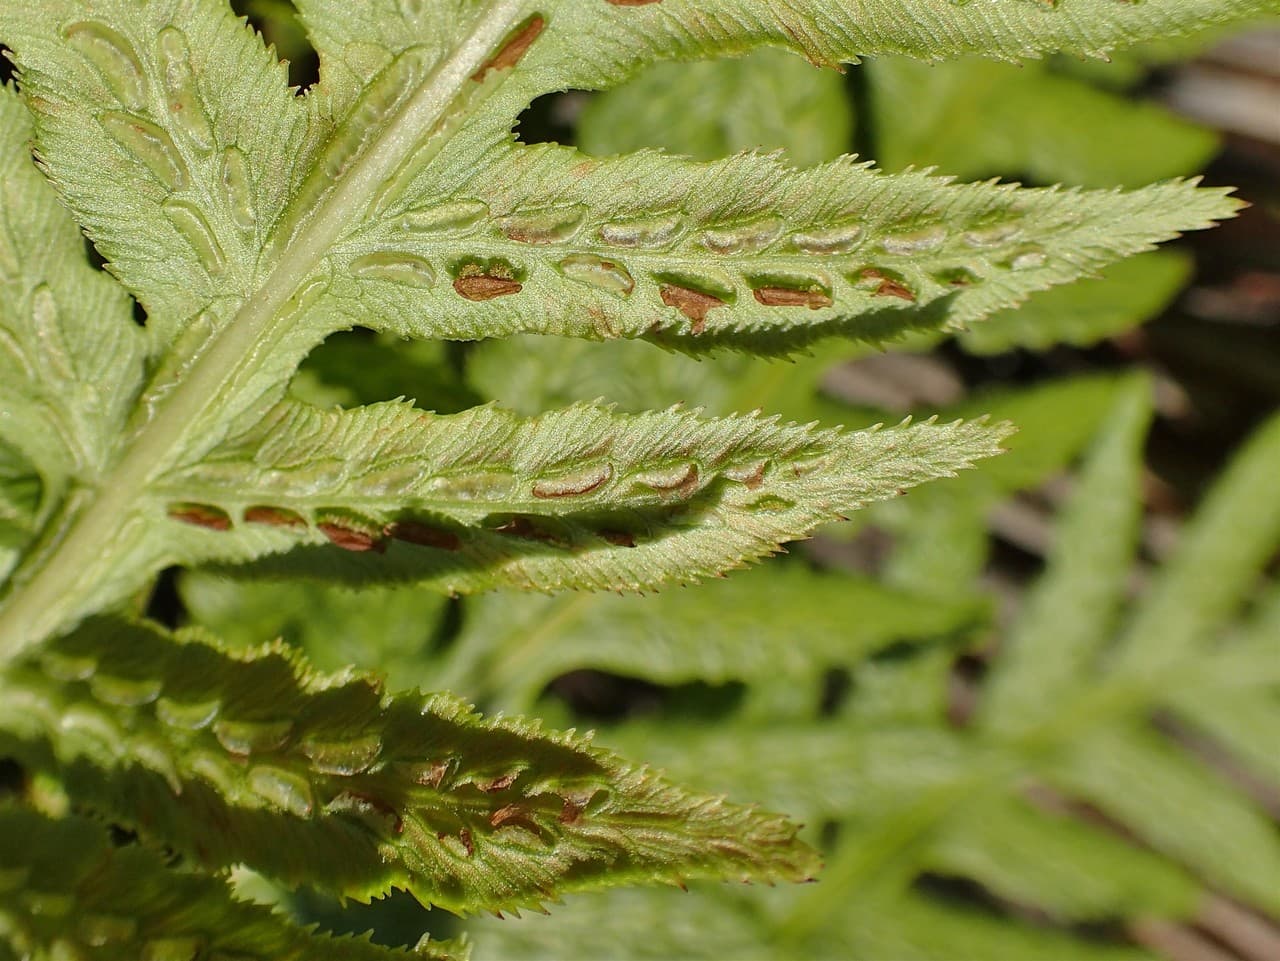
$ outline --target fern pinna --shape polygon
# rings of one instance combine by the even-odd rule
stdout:
[[[223,0],[39,0],[0,8],[0,36],[17,66],[16,86],[0,92],[0,395],[3,751],[25,775],[3,804],[3,938],[21,956],[384,956],[369,943],[328,940],[234,898],[224,872],[239,863],[288,884],[307,882],[361,899],[398,887],[458,912],[532,906],[577,888],[704,877],[805,880],[819,865],[786,820],[681,789],[572,735],[513,719],[484,720],[447,694],[390,694],[369,674],[322,674],[278,643],[233,650],[194,629],[174,634],[138,618],[138,600],[162,569],[177,565],[465,593],[497,587],[638,590],[715,575],[772,552],[828,520],[995,453],[1008,429],[977,421],[841,433],[745,414],[713,419],[678,409],[629,414],[590,404],[524,418],[490,406],[442,416],[403,401],[324,411],[286,393],[298,364],[328,336],[356,326],[403,337],[468,340],[520,333],[649,341],[686,352],[791,353],[832,334],[879,342],[909,331],[959,327],[1236,209],[1223,192],[1174,181],[1130,192],[1030,190],[995,184],[959,185],[920,171],[886,176],[848,158],[800,172],[757,153],[705,165],[649,151],[604,159],[511,138],[518,113],[543,92],[613,85],[648,62],[739,55],[762,46],[786,47],[828,67],[868,54],[1034,56],[1056,49],[1081,54],[1259,12],[1264,0],[949,4],[853,4],[838,0],[410,0],[361,4],[306,0],[297,4],[321,63],[321,81],[303,95],[287,86],[284,67]],[[101,819],[137,832],[137,845],[109,844]],[[105,260],[106,274],[86,260],[80,229]]]

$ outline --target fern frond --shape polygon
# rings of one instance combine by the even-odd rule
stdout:
[[[104,827],[79,817],[55,819],[12,804],[0,804],[0,953],[6,944],[22,958],[89,957],[154,959],[208,957],[231,957],[269,961],[304,961],[321,957],[344,961],[406,961],[413,958],[441,961],[464,961],[470,955],[465,943],[424,941],[412,952],[379,947],[362,938],[336,938],[301,929],[265,907],[236,899],[223,880],[170,868],[159,853],[136,845],[113,846]]]
[[[158,479],[155,490],[176,521],[211,528],[185,537],[193,552],[185,560],[236,559],[298,545],[317,545],[246,569],[285,572],[302,570],[352,581],[420,581],[450,592],[471,592],[502,584],[545,590],[569,587],[639,590],[676,578],[692,580],[738,566],[811,531],[815,525],[936,476],[946,476],[992,453],[1009,428],[975,422],[907,427],[842,434],[750,417],[711,420],[675,410],[627,416],[584,405],[526,420],[489,406],[439,418],[402,403],[388,403],[345,412],[325,413],[302,405],[281,405],[252,433],[208,455],[200,464]]]
[[[408,196],[388,209],[394,215],[355,232],[335,247],[331,296],[355,321],[405,335],[470,339],[524,332],[598,338],[643,337],[693,352],[727,346],[759,353],[788,353],[833,334],[877,342],[913,329],[958,328],[1020,302],[1033,292],[1081,278],[1120,258],[1232,214],[1237,205],[1220,192],[1177,181],[1132,191],[1025,190],[997,184],[956,185],[922,171],[885,176],[847,158],[801,172],[760,154],[698,164],[649,152],[600,161],[556,145],[509,145],[459,163],[464,177],[433,179],[430,196]],[[461,199],[475,207],[463,225],[444,223]],[[408,283],[406,270],[412,262],[440,281]],[[480,217],[481,204],[498,222]]]
[[[316,883],[345,896],[366,899],[397,887],[457,912],[535,907],[566,892],[625,882],[668,882],[727,875],[746,880],[803,880],[817,869],[816,857],[782,818],[680,790],[652,772],[590,747],[584,737],[548,732],[521,718],[482,718],[448,694],[390,696],[368,675],[318,676],[280,644],[234,655],[197,636],[172,636],[148,625],[96,619],[0,674],[0,747],[33,768],[54,771],[72,792],[158,842],[174,847],[207,869],[243,863],[289,884]]]
[[[672,59],[692,60],[778,45],[800,52],[816,63],[832,66],[864,56],[901,53],[931,61],[971,53],[1006,59],[1034,57],[1053,50],[1096,57],[1112,48],[1155,37],[1177,37],[1210,24],[1242,19],[1275,9],[1267,0],[1163,0],[1139,8],[1106,0],[1071,0],[1055,6],[1029,6],[1010,0],[974,6],[942,3],[915,3],[906,16],[900,6],[880,0],[832,3],[820,0],[594,0],[553,0],[521,6],[526,16],[539,13],[545,20],[546,43],[532,48],[521,65],[542,93],[565,87],[593,89],[608,85],[641,63]],[[392,14],[374,15],[336,0],[302,0],[298,4],[324,61],[332,65],[329,81],[340,87],[355,71],[343,58],[354,40],[394,55],[429,36],[441,45],[459,32],[471,10],[456,0],[403,8]],[[583,36],[608,41],[593,45],[582,44]]]
[[[527,331],[601,338],[643,337],[697,352],[720,346],[783,353],[837,332],[876,342],[910,329],[960,325],[1236,210],[1224,193],[1171,182],[1131,193],[1026,191],[989,184],[958,187],[919,172],[886,177],[846,160],[798,173],[770,157],[745,155],[707,166],[650,153],[597,161],[560,146],[514,144],[508,135],[518,112],[538,93],[571,85],[620,56],[605,81],[625,74],[621,62],[739,52],[767,43],[797,44],[818,60],[891,47],[903,18],[872,22],[793,6],[785,17],[758,0],[726,0],[726,18],[690,34],[678,17],[683,0],[637,5],[496,0],[482,8],[442,1],[400,10],[307,4],[302,13],[319,39],[323,82],[304,99],[289,92],[282,67],[221,1],[50,0],[32,9],[0,11],[0,37],[14,52],[41,168],[121,280],[146,308],[149,382],[138,397],[89,501],[70,505],[55,548],[25,559],[13,580],[23,586],[0,618],[0,651],[13,651],[135,591],[160,562],[195,556],[157,547],[153,482],[193,467],[226,440],[247,434],[275,408],[301,358],[332,332],[356,325],[416,336],[469,339]],[[1083,15],[1097,47],[1161,29],[1248,13],[1255,1],[1179,4],[1166,14],[1075,0],[1061,11],[941,7],[934,14],[992,54],[1010,55],[1062,41],[1081,50]],[[751,557],[777,543],[770,533],[728,553]],[[71,579],[96,586],[71,610]],[[524,583],[566,584],[572,576],[534,573]],[[587,583],[645,582],[620,571]],[[710,557],[693,560],[700,571],[724,566]],[[853,49],[879,33],[882,44]]]
[[[1096,649],[1114,625],[1124,594],[1140,521],[1141,451],[1151,417],[1146,382],[1138,381],[1120,397],[1097,444],[1088,469],[1082,474],[1073,500],[1074,510],[1059,521],[1048,573],[1030,593],[1022,616],[1008,639],[1008,648],[988,686],[982,709],[985,725],[998,732],[1017,732],[1049,720],[1066,693],[1078,687],[1098,653]]]

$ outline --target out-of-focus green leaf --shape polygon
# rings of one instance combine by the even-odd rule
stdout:
[[[901,58],[884,58],[870,63],[870,120],[874,124],[876,159],[888,170],[937,165],[943,172],[967,179],[1004,175],[1027,177],[1035,182],[1083,185],[1139,185],[1200,170],[1217,149],[1217,136],[1152,104],[1130,101],[1053,72],[1045,63],[1004,64],[972,59],[929,65]]]
[[[245,961],[389,961],[419,959],[462,961],[470,955],[464,943],[423,941],[413,953],[376,946],[363,938],[333,938],[297,927],[263,906],[236,899],[222,879],[172,868],[156,851],[133,844],[115,845],[102,825],[77,817],[54,819],[12,804],[0,804],[0,956],[44,961],[91,958],[103,961],[235,958]],[[6,945],[19,953],[6,956]]]
[[[1066,692],[1076,689],[1091,671],[1098,649],[1112,629],[1124,595],[1141,519],[1142,448],[1151,418],[1151,385],[1143,378],[1126,384],[1103,427],[1085,470],[1081,473],[1070,511],[1059,518],[1047,572],[1027,594],[1022,618],[1005,640],[1002,656],[989,679],[981,719],[997,733],[1019,732],[1049,717]]]
[[[849,149],[852,131],[851,107],[839,72],[816,68],[802,58],[783,50],[765,49],[735,60],[661,64],[647,70],[620,87],[595,97],[584,110],[577,124],[578,145],[589,154],[601,156],[654,147],[704,160],[718,159],[741,150],[782,150],[790,161],[802,167],[833,159]]]
[[[1106,376],[1092,376],[1052,382],[1024,390],[1010,390],[978,396],[956,409],[992,409],[1020,427],[1006,442],[1008,453],[987,469],[937,490],[922,489],[910,499],[877,505],[866,520],[886,528],[895,537],[895,546],[883,573],[893,583],[909,590],[967,593],[988,557],[989,546],[985,514],[1002,496],[1032,488],[1067,468],[1102,425],[1125,388],[1125,379]]]
[[[1039,292],[1018,308],[1000,312],[955,337],[960,346],[970,354],[995,354],[1018,348],[1042,351],[1058,343],[1084,347],[1129,329],[1161,314],[1190,278],[1191,262],[1187,256],[1174,251],[1157,251],[1138,256],[1103,270],[1098,278],[1085,280],[1076,285]]]
[[[418,407],[443,414],[457,412],[484,401],[463,384],[448,355],[449,347],[441,341],[405,340],[386,334],[357,331],[334,334],[308,356],[291,386],[291,391],[302,399],[321,407],[337,405],[349,407],[406,397],[413,399]]]
[[[200,571],[184,573],[178,583],[182,600],[190,619],[220,636],[231,649],[246,650],[259,646],[264,639],[279,638],[303,650],[320,671],[337,671],[353,665],[382,674],[391,690],[428,688],[431,649],[449,602],[442,595],[412,587],[368,587],[359,591],[312,581],[256,581],[232,580]]]
[[[1280,594],[1263,570],[1280,543],[1262,484],[1280,468],[1280,419],[1265,424],[1201,507],[1181,553],[1132,606],[1132,628],[1115,615],[1127,596],[1141,492],[1142,444],[1150,414],[1150,385],[1144,378],[1088,381],[1043,392],[1043,417],[1080,418],[1073,450],[1095,433],[1041,582],[993,652],[988,675],[965,696],[977,699],[972,719],[956,727],[956,682],[945,646],[904,644],[853,664],[844,690],[828,714],[773,716],[743,710],[710,726],[656,720],[628,721],[604,733],[612,745],[640,745],[670,772],[712,790],[741,790],[799,813],[815,838],[826,827],[830,857],[821,885],[745,896],[738,932],[700,940],[662,915],[662,896],[579,902],[556,933],[561,957],[594,957],[611,927],[602,911],[618,910],[622,932],[637,918],[652,931],[643,943],[610,951],[612,956],[648,957],[682,938],[680,957],[708,957],[746,937],[745,957],[980,959],[1148,957],[1124,933],[1138,922],[1195,919],[1209,885],[1262,911],[1276,911],[1280,881],[1280,839],[1265,814],[1238,786],[1215,774],[1189,750],[1197,745],[1156,731],[1151,718],[1172,712],[1211,740],[1211,757],[1229,748],[1272,788],[1280,781],[1280,767],[1260,754],[1258,737],[1280,730],[1280,673],[1274,651]],[[481,948],[499,957],[548,957],[552,928],[535,921],[528,925],[472,925]],[[1061,453],[1031,448],[1025,465],[967,495],[980,500],[1063,464]],[[1168,609],[1177,584],[1195,600],[1192,620],[1173,634],[1173,650],[1144,642]],[[1236,606],[1260,577],[1269,585],[1246,624],[1231,625]],[[1125,829],[1118,832],[1083,812],[1082,802]],[[1214,563],[1231,573],[1230,586],[1214,580]],[[1225,552],[1233,536],[1245,545],[1239,556]],[[1078,924],[1097,925],[1098,936],[1083,938]],[[1208,583],[1188,587],[1193,569]],[[539,643],[552,647],[556,624]]]
[[[656,597],[577,595],[544,598],[501,595],[480,598],[468,605],[463,633],[455,642],[455,658],[435,681],[445,687],[516,710],[527,710],[548,681],[571,670],[590,668],[669,685],[699,680],[717,684],[733,680],[792,684],[816,695],[822,670],[862,660],[870,652],[903,637],[921,638],[948,632],[983,618],[984,603],[969,599],[935,602],[855,577],[819,574],[799,564],[778,563],[688,590],[668,592]],[[795,613],[793,619],[779,619],[772,615],[781,608]]]

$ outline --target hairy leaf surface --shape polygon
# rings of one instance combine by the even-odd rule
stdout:
[[[644,337],[697,352],[721,346],[782,353],[835,333],[878,341],[910,329],[962,325],[1236,209],[1222,193],[1173,182],[1129,193],[1026,191],[990,184],[958,186],[921,173],[884,176],[846,159],[798,173],[774,158],[747,154],[705,166],[649,152],[594,160],[565,147],[513,143],[510,128],[531,98],[553,89],[606,86],[646,60],[703,58],[781,43],[825,63],[909,45],[926,58],[969,49],[1010,57],[1056,46],[1081,52],[1252,11],[1255,0],[1131,6],[1087,0],[1046,11],[1004,0],[997,7],[938,5],[910,18],[821,6],[730,0],[698,13],[683,0],[647,4],[506,0],[364,7],[314,1],[300,6],[321,58],[321,84],[301,98],[287,88],[284,69],[221,0],[51,0],[0,12],[0,37],[14,52],[41,167],[124,285],[146,308],[149,378],[95,493],[84,504],[65,502],[57,548],[26,559],[14,578],[23,588],[0,620],[0,650],[12,650],[132,593],[164,563],[215,558],[239,562],[289,545],[282,529],[232,535],[206,545],[159,525],[155,484],[198,474],[217,446],[269,438],[288,380],[305,354],[332,332],[356,325],[424,337],[472,339],[525,331],[601,338]],[[511,581],[529,586],[648,584],[671,573],[640,549],[623,563],[601,546],[583,564],[519,557],[516,571],[448,574],[434,579],[447,590]],[[803,532],[804,524],[760,525],[728,550],[690,556],[690,574],[719,570]],[[214,529],[240,520],[215,502],[193,498],[162,506],[166,515]],[[340,520],[347,546],[366,542],[375,532]],[[819,493],[803,516],[844,509]],[[73,578],[96,585],[75,603],[68,588]],[[394,555],[385,567],[393,577],[410,576]],[[332,567],[376,566],[342,557]]]
[[[579,738],[514,718],[483,718],[450,693],[389,695],[372,674],[320,675],[283,642],[224,644],[126,616],[165,607],[167,580],[148,602],[158,572],[176,565],[458,593],[492,588],[641,590],[723,573],[809,534],[818,524],[995,453],[1008,428],[976,421],[841,433],[744,413],[769,396],[801,422],[843,408],[813,397],[821,365],[720,368],[716,420],[677,408],[624,414],[592,402],[512,413],[480,402],[461,381],[463,349],[425,348],[344,393],[332,383],[400,337],[469,340],[524,334],[639,340],[689,353],[791,354],[833,334],[875,345],[910,332],[948,333],[1237,210],[1226,191],[1175,180],[1126,192],[959,184],[923,171],[886,174],[844,157],[798,171],[780,157],[750,152],[706,163],[649,150],[604,157],[512,136],[526,107],[548,92],[607,88],[659,61],[802,56],[826,68],[869,55],[1032,57],[1055,50],[1088,54],[1274,8],[1274,0],[1188,0],[947,3],[825,0],[299,0],[299,14],[319,54],[320,81],[304,92],[289,88],[286,67],[224,0],[40,0],[0,5],[0,43],[16,65],[15,86],[0,90],[0,706],[4,791],[53,816],[83,810],[124,830],[112,842],[85,822],[0,808],[1,885],[19,892],[0,909],[0,953],[156,955],[162,930],[168,954],[230,953],[244,937],[280,956],[386,957],[369,943],[327,940],[232,899],[215,875],[240,863],[283,886],[318,884],[337,897],[373,898],[397,887],[458,913],[535,906],[580,889],[701,878],[808,880],[818,861],[788,820],[680,788]],[[463,685],[488,672],[492,698],[529,702],[553,675],[583,664],[674,682],[706,676],[753,685],[741,718],[758,729],[772,704],[798,725],[804,686],[823,676],[824,734],[866,732],[850,771],[887,769],[879,724],[927,753],[920,768],[869,780],[862,816],[843,819],[832,887],[790,892],[769,920],[795,955],[897,954],[914,939],[1000,952],[1072,941],[954,911],[912,887],[923,871],[960,872],[1002,897],[1033,890],[1036,908],[1069,922],[1111,920],[1108,911],[1186,912],[1175,858],[1236,897],[1272,904],[1280,859],[1257,811],[1135,720],[1202,660],[1220,701],[1239,683],[1260,636],[1252,627],[1218,659],[1199,656],[1247,590],[1198,585],[1193,561],[1179,560],[1113,648],[1114,583],[1089,583],[1095,614],[1071,628],[1057,687],[1026,666],[1023,685],[1067,700],[1061,716],[1012,709],[1010,726],[939,731],[951,649],[968,607],[918,604],[926,590],[864,590],[856,612],[835,584],[795,580],[790,597],[838,620],[874,616],[836,645],[793,645],[763,630],[756,662],[715,644],[658,662],[580,637],[557,652],[539,651],[538,635],[575,620],[553,601],[532,614],[530,644],[471,644],[445,671]],[[1236,558],[1226,548],[1269,476],[1272,441],[1264,439],[1188,543],[1244,583],[1263,566],[1280,514],[1263,512]],[[1133,509],[1121,498],[1108,505],[1115,531],[1072,527],[1017,644],[1045,647],[1034,617],[1071,616],[1062,594],[1089,561],[1120,571]],[[1028,781],[1086,801],[1129,826],[1153,851],[1138,858],[1120,841],[1070,843],[1023,791]],[[1143,407],[1134,400],[1090,469],[1129,488]],[[431,622],[405,643],[444,643],[465,603],[396,607],[408,595],[393,591],[379,617]],[[1062,853],[1051,865],[1025,857],[983,858],[984,802],[1002,814],[1012,836]],[[1261,682],[1215,728],[1230,743],[1267,711]],[[341,603],[295,615],[307,629],[355,632],[361,612]],[[1061,886],[1114,861],[1119,873],[1068,898]],[[856,883],[855,925],[824,928]],[[384,397],[387,385],[411,377],[423,406]],[[836,110],[838,76],[808,72],[810,80]],[[1209,725],[1193,704],[1166,699],[1181,724]],[[1004,481],[985,480],[964,495],[970,508]],[[1178,624],[1172,597],[1192,596],[1195,616]],[[864,699],[840,704],[841,666]],[[784,650],[797,685],[770,667]],[[503,376],[503,354],[489,352],[489,377]],[[619,636],[655,633],[642,617]]]
[[[314,882],[346,896],[367,898],[395,887],[411,890],[421,901],[462,912],[536,906],[569,891],[629,881],[678,883],[691,878],[731,876],[744,880],[801,880],[817,870],[816,857],[785,819],[679,789],[648,770],[591,747],[583,736],[542,731],[538,724],[514,718],[482,718],[449,694],[388,696],[368,675],[320,676],[279,644],[233,655],[197,636],[174,637],[147,625],[101,620],[47,646],[34,660],[13,665],[0,676],[0,746],[26,763],[58,772],[68,787],[146,835],[173,845],[207,868],[244,863],[290,884]]]
[[[676,578],[694,580],[769,553],[821,523],[927,479],[952,473],[993,452],[1009,428],[978,423],[930,424],[842,435],[747,417],[708,420],[676,410],[626,416],[582,405],[526,421],[487,406],[440,419],[401,404],[384,404],[342,413],[324,413],[300,405],[283,406],[237,444],[212,452],[202,465],[160,479],[157,492],[171,503],[211,504],[236,530],[213,530],[202,536],[204,557],[235,559],[243,541],[252,552],[260,539],[327,546],[250,567],[287,571],[296,563],[316,565],[345,580],[419,580],[456,594],[506,584],[541,590],[574,587],[635,590]]]
[[[21,957],[165,958],[206,956],[271,961],[300,961],[322,957],[339,961],[391,961],[415,958],[460,961],[469,956],[465,944],[424,940],[413,952],[382,948],[364,939],[332,937],[302,930],[265,907],[235,899],[223,880],[171,869],[157,852],[137,846],[115,847],[102,826],[80,818],[53,819],[21,807],[0,805],[0,893],[0,930]]]

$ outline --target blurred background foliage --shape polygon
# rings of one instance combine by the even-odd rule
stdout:
[[[835,74],[774,50],[728,62],[661,65],[602,95],[571,91],[533,103],[517,131],[525,141],[561,140],[598,156],[650,146],[707,160],[743,149],[779,150],[800,167],[854,151],[888,169],[930,166],[957,177],[1106,188],[1204,172],[1210,183],[1235,183],[1254,207],[1218,230],[1123,263],[1096,279],[1041,294],[969,331],[875,346],[830,342],[788,362],[720,355],[700,361],[637,342],[594,343],[530,337],[463,345],[401,342],[358,331],[334,337],[311,356],[293,390],[322,405],[351,405],[405,395],[444,413],[492,399],[525,413],[599,397],[628,410],[686,404],[718,414],[759,408],[787,419],[857,426],[909,416],[994,414],[1021,426],[1005,457],[870,510],[757,569],[648,597],[492,595],[457,601],[399,588],[353,593],[297,582],[243,583],[187,572],[165,582],[152,607],[172,620],[205,624],[236,644],[282,635],[328,669],[354,663],[384,671],[393,687],[450,688],[486,709],[534,713],[559,726],[596,727],[598,741],[652,761],[680,779],[803,819],[829,862],[818,884],[789,889],[640,890],[577,897],[541,918],[456,920],[397,896],[369,906],[335,904],[243,874],[240,890],[337,931],[366,931],[390,945],[467,931],[480,958],[1231,959],[1280,958],[1280,586],[1275,575],[1280,533],[1280,338],[1280,24],[1268,24],[1123,52],[1108,63],[1053,59],[1019,66],[971,60],[933,66],[880,58]],[[247,0],[239,6],[278,49],[300,87],[316,81],[316,61],[285,0]]]

